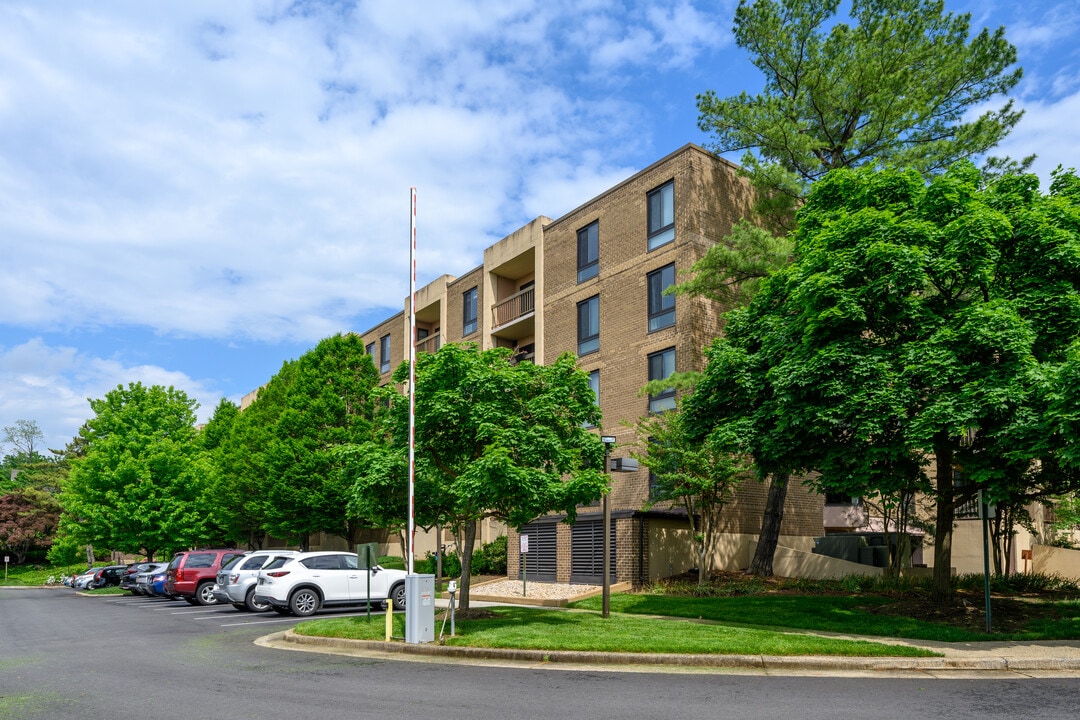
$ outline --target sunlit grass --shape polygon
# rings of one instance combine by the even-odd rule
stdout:
[[[784,633],[761,629],[620,615],[604,619],[598,613],[561,611],[519,607],[490,608],[493,618],[461,620],[456,623],[456,637],[450,638],[447,623],[445,641],[446,645],[492,648],[509,648],[560,651],[586,651],[648,653],[766,655],[789,656],[806,655],[859,656],[933,656],[931,652],[917,648],[864,641],[854,641],[797,633]],[[383,616],[369,620],[365,618],[343,618],[308,621],[297,626],[298,634],[382,641],[385,635],[385,622]],[[404,616],[397,614],[393,636],[404,636]],[[441,631],[441,615],[435,627]]]

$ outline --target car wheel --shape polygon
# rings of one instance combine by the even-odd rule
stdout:
[[[196,593],[196,600],[199,605],[207,606],[217,604],[217,599],[213,593],[213,583],[204,583],[198,587]]]
[[[252,612],[265,612],[271,609],[270,603],[260,601],[255,598],[255,586],[249,589],[245,597],[244,607]]]
[[[318,594],[313,590],[307,588],[303,588],[293,593],[290,599],[289,606],[293,614],[302,617],[306,617],[312,615],[319,609],[321,602]]]
[[[392,603],[394,610],[401,611],[405,610],[406,606],[406,591],[404,583],[400,583],[391,588],[387,603]]]

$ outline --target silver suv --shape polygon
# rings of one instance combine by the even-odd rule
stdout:
[[[259,550],[233,559],[218,571],[213,593],[218,602],[232,604],[237,610],[248,610],[252,612],[264,612],[270,610],[270,605],[255,598],[254,593],[259,571],[270,562],[279,558],[287,559],[299,553],[295,550]]]

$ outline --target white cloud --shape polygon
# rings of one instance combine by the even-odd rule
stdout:
[[[0,294],[10,323],[47,329],[130,324],[191,336],[315,339],[376,307],[397,307],[405,287],[386,278],[406,277],[407,188],[418,187],[425,228],[438,242],[441,260],[458,259],[430,273],[461,272],[477,262],[484,245],[532,218],[537,197],[567,197],[580,190],[579,176],[611,177],[637,142],[634,115],[622,101],[570,95],[559,74],[573,62],[554,24],[566,10],[537,3],[485,3],[463,12],[440,3],[426,3],[407,18],[379,3],[344,10],[316,3],[240,2],[186,5],[163,12],[115,13],[105,5],[7,6],[0,18],[0,76],[8,77],[0,93],[0,129],[12,149],[0,163],[0,233],[15,240],[0,271]],[[666,17],[662,42],[645,30],[632,31],[654,45],[677,44],[682,5]],[[611,69],[641,61],[628,51],[604,62]],[[530,190],[536,175],[565,186]],[[589,155],[603,141],[612,151]]]
[[[197,414],[202,422],[208,420],[222,394],[203,382],[178,372],[151,365],[126,365],[114,359],[86,355],[71,347],[48,345],[38,337],[16,346],[0,350],[0,427],[12,426],[19,419],[36,421],[45,434],[44,447],[61,451],[71,440],[85,421],[93,415],[87,398],[100,398],[117,386],[137,382],[147,385],[172,386],[182,390],[201,404]]]

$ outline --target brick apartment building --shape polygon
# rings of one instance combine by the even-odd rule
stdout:
[[[703,367],[702,348],[720,333],[722,308],[704,299],[663,295],[663,291],[749,212],[751,190],[732,164],[690,143],[557,219],[539,217],[484,250],[483,264],[459,277],[444,275],[417,291],[418,352],[435,351],[444,342],[474,342],[482,348],[511,347],[519,359],[548,364],[567,351],[574,352],[597,392],[603,417],[601,433],[618,438],[612,457],[626,457],[638,439],[629,425],[648,413],[673,407],[674,395],[642,396],[639,391],[649,380]],[[643,468],[635,472],[612,474],[613,580],[641,583],[688,570],[695,562],[684,515],[677,508],[642,511],[650,492],[649,470]],[[526,565],[529,579],[599,583],[602,570],[602,525],[600,504],[580,509],[573,527],[557,515],[539,518],[520,531],[530,536]],[[724,543],[717,565],[733,569],[749,564],[751,543],[758,537],[766,489],[751,479],[723,514]],[[788,493],[781,543],[809,551],[813,537],[823,533],[823,498],[795,484]],[[361,335],[385,382],[395,367],[408,357],[408,298],[403,310]],[[512,578],[520,573],[519,530],[488,526],[480,530],[482,543],[506,531],[511,549],[508,571]],[[435,546],[433,537],[418,542],[418,549]]]

